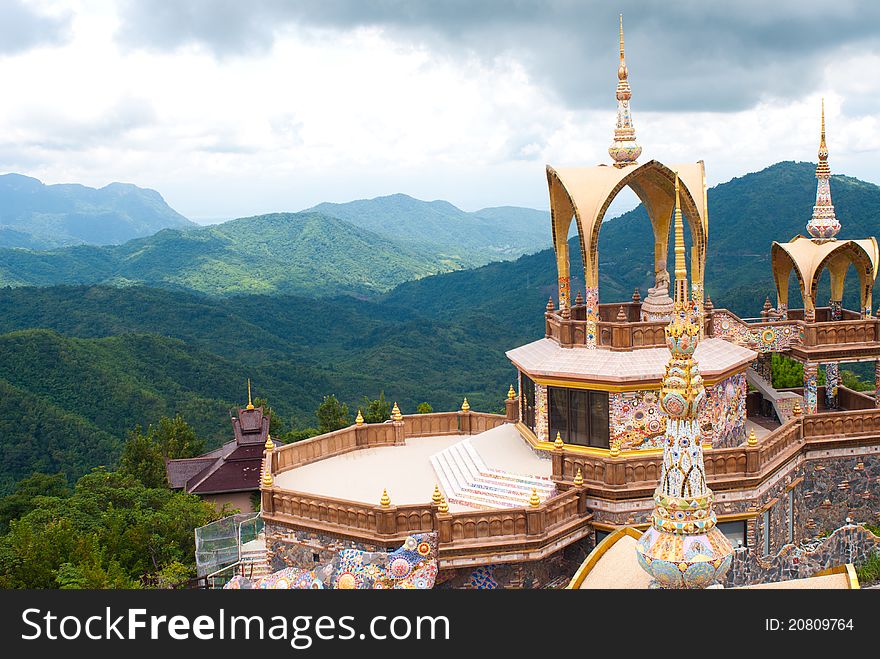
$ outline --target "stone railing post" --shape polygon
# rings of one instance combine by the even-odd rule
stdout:
[[[520,399],[515,393],[511,384],[511,386],[505,403],[505,408],[506,416],[505,421],[508,423],[517,423],[519,420],[519,407]]]
[[[472,434],[472,413],[467,398],[464,398],[461,408],[458,413],[459,415],[459,429],[461,434],[466,435]]]
[[[539,535],[544,532],[545,516],[544,503],[537,507],[529,507],[526,509],[527,535]]]
[[[275,510],[274,505],[274,495],[273,488],[265,489],[265,488],[261,490],[261,511],[268,514],[274,514]]]
[[[405,424],[400,410],[396,402],[395,402],[392,409],[391,419],[394,430],[394,445],[401,445],[405,444]]]

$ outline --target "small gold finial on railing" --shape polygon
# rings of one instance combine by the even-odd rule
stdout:
[[[381,506],[385,508],[390,507],[391,503],[391,499],[387,492],[387,489],[383,489],[383,492],[379,502]]]
[[[546,311],[548,312],[552,312],[555,310],[555,306],[552,298],[551,296],[548,300],[546,307]]]
[[[247,379],[248,399],[248,403],[246,407],[247,410],[254,410],[255,408],[252,402],[251,393],[251,383],[250,378]]]
[[[432,503],[435,505],[439,505],[443,500],[443,496],[439,488],[439,484],[435,484],[435,487],[432,496]]]
[[[273,477],[267,465],[263,472],[262,478],[261,479],[261,483],[263,487],[273,487]]]
[[[584,481],[582,471],[580,467],[578,467],[575,477],[573,481],[574,485],[579,487],[583,485]]]
[[[359,408],[355,421],[357,426],[362,426],[364,423],[364,418],[362,414],[362,412]]]
[[[747,445],[752,447],[757,445],[758,441],[754,428],[751,428],[747,440]]]
[[[444,514],[449,512],[449,507],[447,502],[445,498],[441,496],[441,500],[438,506],[438,512]]]
[[[559,449],[562,449],[564,446],[564,442],[561,437],[561,433],[557,431],[557,435],[556,438],[554,442],[554,446]]]
[[[507,396],[508,400],[512,400],[516,397],[516,393],[512,384],[511,384],[508,391]]]
[[[612,457],[618,457],[620,454],[620,440],[614,440],[611,445],[609,455]]]
[[[530,507],[535,508],[541,505],[541,500],[537,492],[537,488],[533,488],[533,489],[528,501]]]
[[[464,412],[469,412],[471,408],[466,397],[465,397],[461,406],[461,411]]]
[[[275,445],[271,438],[271,435],[267,433],[267,439],[265,443],[264,447],[267,452],[271,452],[275,447]]]
[[[402,421],[402,415],[397,403],[395,402],[392,409],[391,419],[396,422]]]
[[[795,401],[795,403],[792,409],[792,413],[795,417],[799,417],[802,416],[803,412],[803,408],[801,406],[799,401]]]

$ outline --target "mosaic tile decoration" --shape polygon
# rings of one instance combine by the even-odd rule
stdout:
[[[629,392],[613,392],[609,394],[610,423],[612,440],[619,442],[621,450],[633,450],[662,448],[664,433],[666,429],[666,418],[660,406],[656,389]],[[705,402],[701,405],[699,415],[700,427],[712,429],[713,447],[736,445],[741,442],[745,424],[747,385],[745,373],[739,373],[707,388]]]
[[[597,337],[597,332],[599,313],[599,295],[597,287],[591,287],[587,286],[585,290],[586,322],[586,347],[592,349],[596,349]]]
[[[252,580],[238,575],[225,585],[224,589],[429,589],[434,586],[438,570],[438,546],[436,532],[410,535],[400,548],[392,552],[371,552],[354,549],[344,549],[335,554],[332,560],[312,570],[286,568],[260,579]]]
[[[783,325],[775,322],[772,326],[764,323],[753,325],[746,324],[734,315],[724,311],[715,311],[712,318],[713,336],[717,338],[723,338],[761,353],[772,352],[780,352],[802,342],[801,327],[795,322]]]

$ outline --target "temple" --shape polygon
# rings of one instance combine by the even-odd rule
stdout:
[[[263,415],[263,407],[255,407],[251,399],[251,385],[248,379],[248,402],[245,408],[239,408],[237,417],[231,417],[233,439],[215,450],[192,458],[166,460],[166,474],[170,488],[198,495],[213,502],[220,509],[225,503],[244,512],[252,512],[260,489],[261,467],[263,460],[263,454],[269,431],[269,418]]]
[[[507,390],[504,415],[476,412],[465,399],[459,411],[405,415],[396,404],[389,422],[363,423],[286,446],[266,445],[260,479],[268,569],[311,575],[345,551],[382,552],[396,550],[417,534],[429,534],[436,546],[436,588],[728,587],[793,584],[820,587],[857,587],[851,565],[878,550],[880,539],[869,526],[880,514],[880,392],[867,395],[841,385],[839,363],[880,360],[879,326],[870,305],[879,254],[876,239],[837,239],[842,228],[832,205],[823,107],[816,202],[805,235],[769,246],[778,297],[776,309],[768,301],[759,316],[746,320],[714,304],[704,295],[709,222],[705,167],[702,161],[668,164],[642,157],[634,126],[621,18],[617,78],[617,116],[607,165],[546,168],[557,285],[543,312],[544,336],[506,352],[516,372],[516,385]],[[653,287],[624,301],[600,300],[598,237],[609,206],[624,186],[634,191],[648,213],[653,241]],[[770,361],[775,354],[804,364],[804,386],[780,391],[773,386]],[[851,264],[860,276],[860,309],[843,309],[844,278]],[[816,299],[820,274],[827,268],[831,274],[831,298],[825,307]],[[568,235],[575,230],[584,272],[572,273]],[[787,285],[794,271],[804,308],[790,308]],[[818,386],[817,368],[824,364],[826,386]]]

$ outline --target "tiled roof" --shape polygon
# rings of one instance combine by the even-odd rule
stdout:
[[[225,492],[258,490],[264,448],[269,428],[269,418],[263,415],[262,407],[252,410],[240,409],[238,418],[232,417],[234,439],[220,447],[198,457],[166,461],[166,469],[170,486],[175,489],[181,488],[190,493],[203,494]]]
[[[640,349],[624,352],[606,349],[564,348],[553,340],[545,338],[508,351],[506,356],[522,370],[531,375],[558,378],[584,379],[618,384],[648,380],[659,380],[663,375],[671,353],[664,347]],[[704,378],[723,374],[752,362],[758,355],[753,351],[718,338],[705,338],[697,346],[695,357]]]

